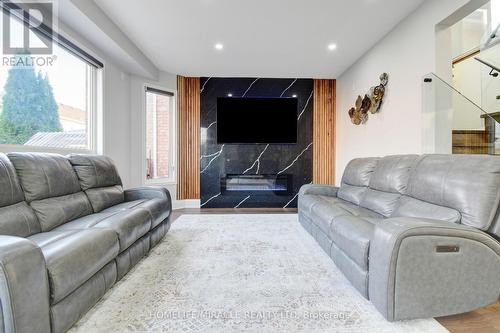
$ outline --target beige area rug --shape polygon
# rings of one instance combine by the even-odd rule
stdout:
[[[113,287],[97,305],[70,331],[74,332],[239,332],[448,332],[433,319],[409,321],[392,323],[388,322],[376,311],[374,307],[355,290],[308,233],[301,227],[295,214],[282,215],[184,215],[176,221],[163,241],[123,279]]]

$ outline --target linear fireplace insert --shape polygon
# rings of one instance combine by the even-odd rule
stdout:
[[[293,178],[291,174],[282,174],[278,175],[274,174],[252,175],[245,175],[229,174],[220,178],[221,190],[222,194],[236,193],[257,195],[260,194],[268,194],[271,192],[277,195],[291,195],[293,191]]]

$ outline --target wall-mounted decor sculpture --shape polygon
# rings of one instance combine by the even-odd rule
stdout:
[[[368,119],[368,112],[375,114],[380,110],[385,92],[386,86],[388,82],[388,73],[384,73],[380,75],[380,84],[377,86],[371,87],[368,93],[364,95],[364,99],[359,95],[354,106],[348,111],[352,124],[359,125],[366,122]]]

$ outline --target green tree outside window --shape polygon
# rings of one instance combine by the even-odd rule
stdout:
[[[17,65],[9,69],[7,78],[4,89],[5,93],[3,97],[3,106],[0,115],[0,144],[24,144],[35,134],[41,132],[62,132],[62,127],[59,120],[58,107],[48,77],[40,72],[36,73],[34,66],[27,66]],[[29,56],[29,54],[19,54],[17,57]]]

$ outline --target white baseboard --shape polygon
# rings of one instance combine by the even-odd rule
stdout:
[[[200,199],[190,199],[186,200],[174,200],[172,204],[173,206],[173,210],[179,209],[194,208],[200,208],[201,203]]]

